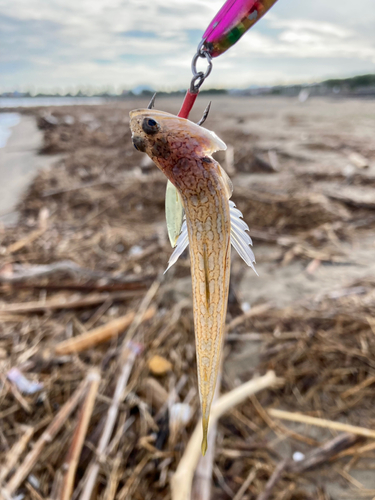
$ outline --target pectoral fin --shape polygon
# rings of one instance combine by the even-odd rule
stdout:
[[[166,190],[165,208],[167,227],[169,239],[173,249],[176,246],[179,235],[180,235],[183,221],[184,211],[181,199],[175,186],[168,180]]]
[[[168,262],[168,267],[164,273],[165,274],[169,269],[178,259],[187,247],[189,243],[187,227],[186,220],[184,220],[182,226],[180,235],[178,237],[176,246]]]
[[[233,202],[229,201],[230,210],[231,228],[231,234],[230,236],[232,245],[238,253],[248,266],[252,268],[257,275],[258,274],[254,266],[255,262],[255,257],[250,245],[252,245],[252,241],[250,237],[247,233],[249,229],[247,225],[242,218],[242,213],[238,210]]]
[[[231,225],[231,233],[230,235],[231,243],[240,256],[248,266],[252,268],[257,275],[258,275],[254,265],[255,263],[255,257],[251,248],[252,244],[251,238],[246,231],[250,230],[242,218],[242,214],[236,207],[233,201],[229,200]],[[169,260],[168,267],[165,272],[169,270],[171,266],[175,264],[180,256],[188,246],[189,242],[186,221],[185,219],[182,224],[181,231],[178,237],[175,248]]]

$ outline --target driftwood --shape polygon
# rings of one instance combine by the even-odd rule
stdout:
[[[77,425],[67,457],[63,467],[64,474],[62,482],[62,486],[60,500],[70,500],[72,496],[74,485],[74,481],[79,459],[87,432],[95,401],[99,387],[100,379],[100,372],[92,370],[87,378],[88,386],[87,394],[81,410]]]
[[[91,463],[88,469],[84,488],[80,497],[81,500],[91,500],[92,492],[95,487],[101,463],[105,462],[105,454],[115,425],[119,407],[126,386],[137,355],[140,351],[139,347],[133,344],[123,350],[120,357],[122,366],[122,368],[118,378],[112,401],[108,411],[106,422],[100,439],[96,453],[96,457]]]
[[[336,422],[324,419],[321,419],[298,413],[293,413],[275,409],[269,409],[268,414],[272,417],[297,422],[304,423],[308,425],[312,425],[330,429],[354,434],[360,436],[375,439],[375,430],[365,428],[351,425],[339,422]]]
[[[199,422],[193,433],[187,446],[185,452],[171,481],[172,493],[172,500],[190,500],[190,496],[193,476],[197,466],[200,454],[201,446],[202,432],[201,423]],[[272,387],[281,383],[280,379],[278,379],[273,372],[269,372],[264,376],[250,381],[219,398],[215,405],[211,408],[210,423],[211,427],[222,414],[251,395],[268,387]]]
[[[91,376],[90,372],[87,376],[86,380],[84,380],[76,391],[60,410],[51,423],[38,440],[14,474],[9,480],[2,491],[4,498],[8,499],[14,493],[30,472],[36,463],[41,452],[46,444],[51,442],[64,424],[69,416],[76,408],[83,396],[89,382],[91,382]]]
[[[108,300],[114,301],[129,300],[139,295],[143,292],[137,291],[122,291],[124,292],[119,292],[91,294],[86,296],[70,297],[59,297],[36,302],[5,304],[0,305],[0,316],[5,313],[30,313],[47,311],[51,310],[72,309],[100,304]]]
[[[122,276],[113,276],[107,273],[84,268],[69,260],[52,263],[54,264],[30,266],[14,265],[11,273],[3,272],[0,276],[0,283],[18,283],[37,278],[43,278],[48,277],[57,273],[64,273],[71,276],[81,276],[86,278],[95,280],[104,279],[110,281],[117,281],[127,283],[130,281]]]
[[[108,340],[122,333],[134,321],[136,313],[135,312],[131,312],[120,318],[114,320],[104,325],[82,334],[78,336],[61,342],[54,347],[54,354],[60,356],[83,351]],[[146,321],[150,319],[154,316],[156,311],[154,307],[150,307],[145,313],[141,321]]]

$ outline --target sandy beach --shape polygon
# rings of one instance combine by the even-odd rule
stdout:
[[[6,463],[14,446],[25,438],[25,424],[29,429],[32,445],[65,404],[70,404],[94,366],[100,380],[74,485],[76,497],[81,495],[89,468],[98,463],[97,498],[172,500],[170,483],[199,419],[189,257],[188,252],[163,276],[172,249],[167,238],[164,208],[166,180],[163,174],[134,149],[130,137],[128,111],[148,104],[141,99],[97,106],[71,106],[28,109],[0,154],[0,212],[11,211],[16,203],[19,219],[1,231],[0,372],[6,374],[16,365],[28,379],[43,385],[39,392],[24,394],[11,383],[2,386],[1,428],[6,446],[0,447],[0,460]],[[227,143],[229,150],[214,155],[234,181],[233,199],[250,228],[259,278],[233,252],[231,284],[221,389],[223,394],[272,369],[284,380],[279,387],[268,388],[225,413],[217,426],[212,499],[230,500],[240,491],[243,500],[255,500],[264,492],[277,467],[282,467],[270,498],[294,500],[356,500],[375,496],[373,440],[352,431],[348,433],[272,417],[275,409],[355,426],[370,431],[374,429],[375,287],[375,101],[313,98],[303,103],[289,98],[239,98],[216,95],[206,125]],[[36,496],[26,480],[14,481],[15,470],[27,461],[28,443],[4,479],[4,488],[16,487],[25,500],[50,497],[65,470],[79,416],[73,411],[59,431],[40,451],[33,473]],[[95,462],[101,436],[114,404],[117,417],[99,462]],[[179,99],[157,99],[156,108],[175,113],[179,110]],[[190,418],[174,425],[170,417],[182,404]],[[123,382],[124,366],[129,374],[120,400],[115,400],[115,389]],[[200,98],[191,118],[198,121],[207,102]],[[243,494],[240,489],[252,477]]]
[[[42,147],[43,143],[43,134],[37,127],[35,116],[22,115],[18,124],[11,128],[11,134],[4,147],[0,148],[0,220],[6,223],[12,223],[17,219],[17,215],[14,210],[22,195],[39,169],[44,168],[50,163],[51,158],[37,154]]]

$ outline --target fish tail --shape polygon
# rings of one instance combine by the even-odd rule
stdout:
[[[201,447],[202,456],[204,456],[206,454],[207,448],[208,428],[209,421],[209,417],[204,417],[203,415],[202,419],[203,437]]]

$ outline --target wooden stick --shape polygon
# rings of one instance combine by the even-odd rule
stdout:
[[[261,304],[257,306],[255,306],[245,313],[237,317],[230,322],[227,326],[226,330],[227,332],[231,331],[246,321],[247,319],[261,315],[268,311],[272,306],[272,304],[268,303],[264,303],[266,304]]]
[[[171,480],[172,500],[190,500],[191,494],[192,479],[198,463],[201,452],[202,428],[200,421],[196,427],[189,441],[175,473]],[[264,389],[281,383],[281,380],[277,378],[274,372],[270,371],[265,375],[259,378],[254,379],[238,387],[221,397],[212,408],[210,418],[211,426],[223,414],[231,408],[244,400],[251,395]]]
[[[33,231],[28,235],[20,240],[10,245],[9,246],[6,250],[6,254],[9,255],[15,253],[26,246],[27,245],[33,242],[38,238],[45,232],[46,228],[41,228],[43,229],[38,229]]]
[[[208,436],[208,444],[207,451],[205,456],[200,456],[198,464],[193,479],[191,500],[211,500],[211,491],[213,466],[216,448],[215,446],[218,420],[217,420],[210,426],[210,432]],[[218,376],[216,388],[214,395],[213,404],[214,406],[219,398],[222,372],[222,362]]]
[[[107,484],[105,491],[103,495],[103,500],[114,500],[116,495],[117,488],[121,478],[122,473],[121,466],[122,456],[122,452],[118,452],[115,458],[114,457],[113,465],[111,469],[110,477]]]
[[[340,396],[341,398],[345,399],[355,394],[361,390],[375,383],[375,376],[373,376],[366,379],[361,383],[343,392]]]
[[[71,397],[64,405],[57,414],[48,427],[37,441],[32,449],[25,458],[23,462],[6,485],[2,493],[6,498],[12,495],[26,478],[38,460],[38,459],[46,444],[51,442],[79,403],[87,387],[87,379],[85,379],[79,386]]]
[[[131,324],[135,317],[135,312],[132,312],[85,333],[61,342],[55,346],[54,353],[58,356],[81,352],[98,344],[106,341],[120,334]],[[143,321],[149,320],[155,315],[156,309],[155,307],[150,307],[145,313],[142,320]]]
[[[19,440],[13,446],[9,451],[6,456],[5,462],[2,466],[0,473],[0,483],[5,480],[8,475],[13,468],[17,463],[20,457],[24,451],[31,438],[34,433],[34,428],[30,426],[23,426],[24,433]]]
[[[91,294],[86,296],[72,297],[67,298],[63,297],[54,298],[44,301],[33,301],[24,303],[2,304],[0,307],[0,320],[3,313],[27,313],[40,312],[54,310],[80,308],[93,305],[99,304],[109,299],[114,300],[124,300],[133,298],[144,293],[141,291],[124,291],[120,292]]]
[[[257,500],[268,500],[272,492],[272,490],[278,481],[279,481],[283,474],[285,470],[288,463],[288,462],[287,458],[278,464],[268,481],[263,492],[258,495]]]
[[[138,327],[144,319],[146,315],[151,302],[160,286],[162,275],[160,275],[153,283],[144,297],[140,305],[139,309],[132,322],[121,347],[120,361],[122,364],[122,369],[118,378],[111,405],[108,411],[106,423],[101,436],[97,449],[96,458],[91,463],[88,470],[87,477],[84,487],[80,497],[81,500],[90,500],[96,483],[101,463],[105,460],[105,456],[108,446],[109,441],[113,432],[123,394],[129,379],[135,360],[141,349],[139,345],[131,341]]]
[[[88,470],[87,477],[83,490],[80,497],[81,500],[90,500],[92,495],[93,490],[96,484],[97,478],[102,461],[105,460],[105,453],[115,425],[120,404],[122,400],[122,397],[132,370],[136,358],[140,348],[130,342],[129,348],[125,349],[121,356],[123,364],[122,369],[117,382],[111,405],[108,410],[106,422],[97,448],[96,458],[91,463]]]
[[[149,307],[151,302],[158,290],[164,275],[161,274],[156,278],[143,298],[138,311],[124,339],[122,344],[123,348],[127,346],[134,336],[137,329],[142,322],[145,316],[146,312]]]
[[[238,491],[233,499],[234,500],[242,500],[243,496],[245,495],[246,491],[249,487],[255,478],[257,473],[257,468],[255,467],[253,468],[252,468],[246,479]]]
[[[352,447],[348,449],[344,450],[333,457],[333,459],[337,459],[352,455],[358,457],[359,457],[365,453],[375,450],[375,442],[372,442],[365,445],[359,447],[357,446]]]
[[[61,492],[61,500],[70,500],[73,490],[75,477],[79,459],[87,432],[95,401],[99,387],[101,377],[99,370],[93,369],[88,375],[86,379],[89,384],[88,392],[79,417],[78,422],[66,460],[62,468],[66,470],[64,475],[63,484]]]
[[[4,273],[0,275],[0,283],[19,283],[33,279],[47,277],[59,272],[75,277],[77,276],[81,276],[91,280],[96,280],[103,279],[112,282],[127,284],[131,285],[135,281],[129,280],[128,277],[120,275],[115,276],[105,271],[92,270],[87,268],[82,267],[70,260],[64,260],[44,265],[23,266],[25,265],[13,264],[13,273]]]
[[[313,417],[305,415],[298,413],[293,413],[285,411],[275,409],[271,409],[267,411],[271,417],[286,420],[327,428],[334,430],[351,433],[369,438],[375,439],[375,430],[365,428],[342,423]]]
[[[338,456],[338,452],[351,446],[361,438],[357,435],[348,433],[342,433],[334,438],[307,453],[304,459],[300,461],[290,461],[288,465],[288,471],[295,473],[301,473],[309,469],[311,469],[330,460],[337,460]]]

